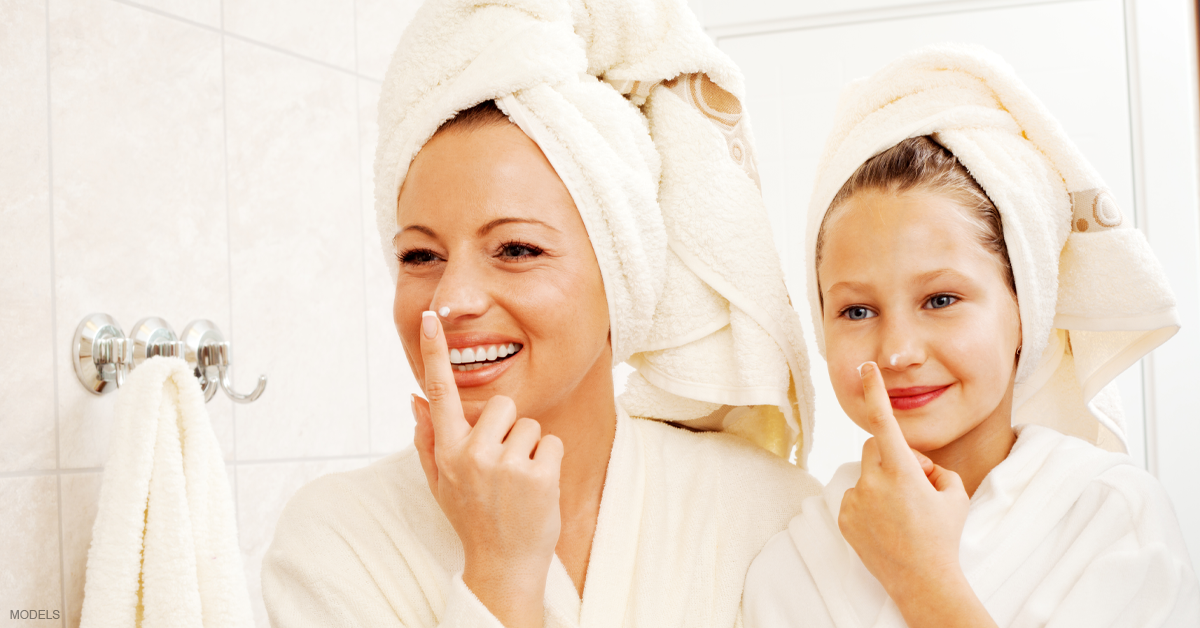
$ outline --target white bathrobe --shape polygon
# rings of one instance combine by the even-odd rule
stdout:
[[[960,547],[961,566],[976,593],[1000,628],[1077,626],[1100,627],[1200,626],[1200,590],[1172,507],[1160,484],[1125,455],[1108,452],[1045,427],[1030,425],[1019,428],[1019,437],[1009,457],[991,471],[973,496]],[[770,541],[751,567],[744,592],[746,628],[794,626],[818,627],[902,627],[906,625],[895,604],[842,537],[837,525],[842,495],[859,480],[859,463],[841,466],[822,495],[806,499],[802,513]]]
[[[784,527],[805,498],[818,494],[820,485],[804,471],[736,436],[717,433],[694,433],[656,421],[629,418],[619,413],[582,600],[558,558],[551,565],[545,598],[546,627],[685,626],[738,626],[739,604],[747,568],[767,539]],[[500,627],[499,623],[462,582],[463,552],[460,541],[430,493],[415,450],[410,448],[360,470],[325,477],[303,488],[286,508],[263,564],[263,592],[274,628],[387,626]]]

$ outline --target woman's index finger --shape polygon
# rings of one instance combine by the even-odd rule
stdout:
[[[867,430],[876,438],[881,464],[886,465],[900,464],[905,465],[915,465],[916,461],[912,454],[893,412],[888,394],[878,367],[874,362],[864,362],[859,368],[867,414],[865,423]]]
[[[427,311],[422,314],[420,340],[424,374],[424,389],[427,396],[436,445],[445,446],[456,444],[470,432],[470,425],[465,419],[454,376],[443,328],[435,312]]]

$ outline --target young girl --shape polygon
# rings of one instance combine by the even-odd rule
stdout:
[[[999,58],[980,48],[935,47],[909,55],[847,91],[818,176],[808,231],[809,286],[815,324],[838,400],[852,420],[871,433],[860,463],[841,467],[822,495],[805,500],[801,514],[767,544],[749,570],[743,600],[746,626],[1200,626],[1200,591],[1172,508],[1160,484],[1126,457],[1119,403],[1109,382],[1178,329],[1173,296],[1143,236],[1127,225],[1101,180],[1045,109]]]

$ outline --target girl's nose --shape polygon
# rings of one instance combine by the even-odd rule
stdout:
[[[919,335],[910,327],[896,322],[882,329],[883,336],[876,362],[882,369],[901,370],[922,364],[926,358]]]

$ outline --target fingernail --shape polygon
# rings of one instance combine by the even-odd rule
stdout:
[[[425,337],[431,339],[435,338],[437,334],[437,326],[436,313],[432,311],[426,311],[422,313],[422,331]]]
[[[416,417],[416,394],[410,394],[410,408],[412,415],[415,420]]]
[[[859,365],[857,368],[860,378],[864,378],[871,373],[871,369],[875,367],[875,362],[868,361]]]

